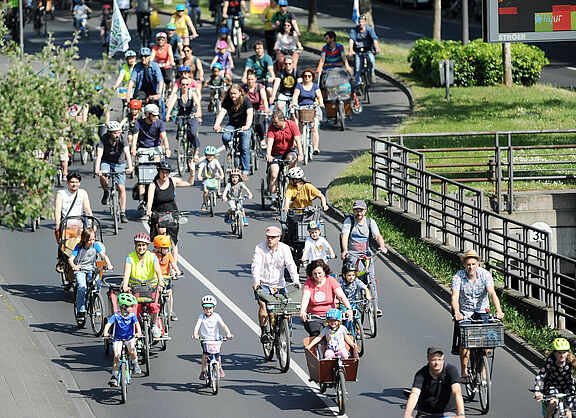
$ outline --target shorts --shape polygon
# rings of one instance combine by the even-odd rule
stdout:
[[[294,158],[295,157],[299,156],[296,148],[292,148],[292,149],[288,151],[283,154],[279,155],[272,155],[272,158],[277,159],[287,160],[290,155],[290,154],[294,154]],[[267,163],[268,167],[271,165],[278,164],[280,163],[276,161],[272,161]]]
[[[271,295],[272,293],[273,287],[268,285],[260,284],[260,288],[259,290],[254,292],[256,301],[260,301],[260,300],[257,293],[260,292]],[[276,288],[278,294],[286,294],[287,292],[285,288],[279,287],[280,288]]]
[[[138,148],[138,161],[139,163],[144,162],[148,162],[153,161],[155,156],[159,156],[162,157],[164,153],[163,150],[162,146],[158,146],[147,148]]]
[[[123,163],[117,164],[119,163],[110,163],[103,161],[101,163],[101,168],[100,166],[101,171],[106,171],[111,173],[113,171],[125,171],[127,166]],[[115,175],[117,184],[120,185],[125,186],[126,182],[126,173],[121,173],[123,174],[119,174]]]
[[[115,354],[120,354],[121,352],[122,346],[123,344],[127,347],[128,351],[133,351],[135,348],[135,344],[136,338],[132,338],[131,340],[125,341],[114,340],[113,343],[113,350]]]
[[[207,348],[204,341],[201,341],[200,343],[202,350],[203,354],[207,355],[211,354],[207,351]],[[217,354],[217,357],[221,356],[219,355],[221,354]]]
[[[279,92],[277,99],[277,101],[287,102],[291,102],[292,98],[292,96],[291,95],[287,95],[280,93]]]
[[[68,162],[69,160],[68,144],[66,139],[61,137],[62,138],[59,138],[56,144],[56,153],[58,154],[58,158],[60,162]]]
[[[231,199],[227,201],[228,205],[230,209],[230,210],[235,211],[236,209],[236,201],[235,201]],[[240,210],[244,209],[243,208],[241,203],[238,204]]]

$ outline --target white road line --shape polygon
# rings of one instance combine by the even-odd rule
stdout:
[[[224,303],[255,333],[258,338],[260,337],[260,327],[238,306],[230,299],[217,287],[193,266],[180,254],[179,257],[179,263],[204,285],[208,288],[209,291]],[[290,367],[307,387],[308,386],[322,400],[335,416],[339,415],[337,406],[331,406],[326,395],[322,396],[317,385],[309,380],[308,374],[291,358]],[[149,233],[149,228],[146,221],[142,219],[142,223]],[[348,417],[345,413],[342,417]]]
[[[409,35],[412,35],[416,36],[421,37],[427,36],[426,35],[419,33],[408,31],[404,32]]]
[[[566,68],[570,70],[576,71],[576,67],[567,66]]]
[[[377,30],[378,29],[390,30],[393,28],[386,26],[380,25],[376,25]]]

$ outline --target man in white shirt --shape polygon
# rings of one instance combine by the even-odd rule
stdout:
[[[299,277],[297,267],[293,259],[289,246],[279,241],[282,233],[281,229],[275,226],[269,226],[266,230],[266,240],[256,246],[251,265],[252,277],[254,282],[253,287],[259,306],[258,318],[262,333],[263,338],[267,337],[266,332],[266,328],[268,320],[268,314],[266,308],[266,303],[258,298],[257,293],[259,291],[269,294],[278,293],[284,294],[286,283],[284,277],[284,272],[287,268],[295,288],[300,288]]]

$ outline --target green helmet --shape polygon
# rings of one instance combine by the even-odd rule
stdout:
[[[132,306],[138,304],[137,300],[135,296],[129,293],[120,293],[118,297],[118,302],[120,306]]]
[[[553,351],[565,351],[570,350],[570,343],[564,338],[557,338],[552,342],[552,347]]]

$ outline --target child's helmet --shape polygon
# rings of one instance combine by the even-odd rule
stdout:
[[[309,222],[308,227],[308,231],[315,230],[315,229],[319,229],[321,228],[321,224],[317,221],[315,220],[313,220]]]
[[[120,293],[118,297],[118,302],[119,306],[133,306],[137,304],[137,300],[135,296],[129,293]]]
[[[103,10],[108,9],[108,10],[112,9],[111,5],[109,4],[104,4],[102,7]]]
[[[147,244],[148,244],[151,242],[150,237],[147,233],[139,233],[134,237],[134,241],[137,242],[143,242]]]
[[[202,298],[201,303],[203,307],[214,307],[217,305],[217,301],[215,297],[211,295],[207,295]]]
[[[169,237],[165,235],[159,235],[154,238],[154,247],[159,248],[167,248],[171,247],[171,241]]]
[[[294,167],[290,169],[287,174],[290,179],[303,179],[304,177],[304,171],[299,167]]]
[[[190,67],[186,65],[183,65],[178,68],[179,73],[180,72],[190,72],[191,70],[191,68]]]
[[[223,27],[221,28],[220,28],[219,32],[221,35],[224,34],[228,34],[229,32],[228,28],[227,27]]]
[[[204,153],[207,155],[216,155],[217,153],[216,147],[212,145],[209,145],[205,147]]]
[[[341,312],[340,310],[335,308],[332,308],[328,310],[326,314],[326,319],[329,320],[327,319],[341,320]]]
[[[133,109],[138,109],[139,111],[142,107],[142,101],[138,99],[132,99],[129,103],[129,107]]]
[[[136,57],[136,52],[132,50],[127,50],[125,53],[125,58],[134,57]]]
[[[231,179],[231,177],[236,175],[237,176],[241,177],[241,173],[240,169],[236,168],[235,168],[231,170],[229,175],[230,177]]]
[[[352,271],[357,272],[358,270],[356,264],[350,261],[348,261],[344,263],[342,267],[342,274],[346,274],[348,272]]]
[[[570,350],[570,343],[564,338],[557,338],[552,342],[552,347],[553,351],[565,351]]]
[[[185,5],[181,4],[179,4],[178,6],[177,4],[176,11],[185,11],[186,9]]]
[[[217,47],[219,49],[226,49],[228,46],[227,42],[222,40],[218,42]]]
[[[157,168],[158,171],[162,170],[171,171],[172,171],[172,167],[170,162],[168,161],[162,161],[158,163]]]
[[[212,68],[216,68],[220,70],[224,69],[223,68],[221,64],[217,62],[218,63],[215,63],[212,67]]]

